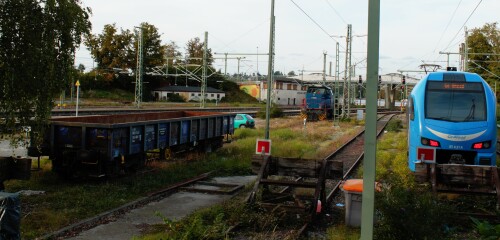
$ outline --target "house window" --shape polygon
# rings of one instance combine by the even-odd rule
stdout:
[[[306,86],[302,86],[301,89],[302,91],[306,91],[307,89],[307,87]]]
[[[217,99],[219,99],[220,98],[220,94],[217,94]]]
[[[211,97],[214,97],[214,94],[211,94]]]
[[[198,93],[198,96],[201,96],[201,93]]]
[[[195,96],[195,94],[193,93],[191,93],[191,96]]]
[[[292,85],[293,90],[297,90],[297,85],[295,84]]]
[[[267,83],[263,84],[263,89],[267,89],[267,84],[265,84]]]

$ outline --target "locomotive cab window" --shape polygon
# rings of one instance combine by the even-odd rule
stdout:
[[[425,118],[453,122],[463,122],[486,121],[486,99],[482,83],[476,82],[457,82],[435,81],[428,81],[426,88],[425,103]]]

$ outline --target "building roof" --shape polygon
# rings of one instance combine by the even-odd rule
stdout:
[[[201,87],[187,86],[167,86],[165,87],[157,88],[152,91],[158,91],[177,92],[201,92]],[[225,93],[225,92],[214,88],[208,87],[207,88],[206,93]]]

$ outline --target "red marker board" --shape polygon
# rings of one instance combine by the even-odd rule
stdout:
[[[257,139],[256,144],[256,149],[255,154],[258,154],[271,155],[271,140],[267,139]]]
[[[435,163],[436,161],[436,149],[432,148],[423,148],[419,147],[421,148],[417,148],[417,160],[422,160],[425,162]],[[423,160],[422,158],[423,156]]]

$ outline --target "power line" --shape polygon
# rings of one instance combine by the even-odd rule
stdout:
[[[457,32],[450,42],[444,50],[447,50],[451,44],[459,34],[465,26],[466,25],[468,21],[475,12],[476,10],[482,2],[484,0],[480,0],[474,9],[470,14],[462,26]]]
[[[456,13],[461,4],[462,0],[460,0],[460,1],[454,11],[451,17],[446,26],[439,39],[438,42],[435,47],[433,51],[434,52],[435,52],[441,41],[445,33],[448,29],[448,28],[450,25],[452,21],[453,20]]]
[[[292,0],[290,0],[293,4],[303,12],[310,20],[314,22],[316,26],[320,28],[327,36],[337,43],[337,41],[322,27],[310,16],[296,3]]]
[[[348,24],[342,17],[338,12],[331,4],[328,0],[325,0],[325,1],[335,13],[345,24]]]

